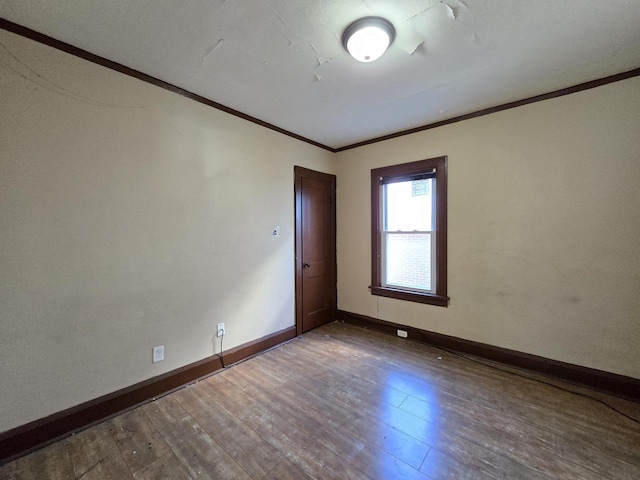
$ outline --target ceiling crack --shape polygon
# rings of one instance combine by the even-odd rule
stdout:
[[[434,4],[424,9],[412,16],[404,20],[405,23],[411,20],[424,14],[430,10],[436,7],[439,4]]]
[[[44,89],[67,98],[87,104],[103,107],[126,109],[140,109],[147,108],[147,105],[122,105],[103,102],[80,94],[66,88],[58,84],[41,74],[18,58],[6,45],[0,42],[0,46],[14,61],[20,65],[37,79],[32,78],[27,74],[20,71],[19,67],[15,68],[6,62],[5,64],[8,68],[25,80]]]

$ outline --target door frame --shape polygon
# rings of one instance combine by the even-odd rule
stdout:
[[[302,294],[303,270],[302,247],[302,178],[307,177],[322,181],[328,181],[331,185],[330,205],[328,227],[331,243],[329,264],[330,268],[331,294],[331,321],[335,320],[337,308],[337,276],[336,245],[336,176],[312,170],[298,166],[294,166],[294,188],[295,222],[295,250],[294,254],[295,266],[295,312],[296,335],[302,335],[302,319],[303,313]]]

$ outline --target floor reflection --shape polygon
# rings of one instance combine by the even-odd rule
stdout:
[[[433,444],[438,438],[439,428],[440,408],[437,401],[437,395],[435,387],[422,379],[418,379],[406,372],[388,372],[384,380],[385,389],[383,393],[384,401],[382,407],[383,416],[382,420],[387,424],[400,431],[422,442]],[[401,397],[402,401],[397,403]]]

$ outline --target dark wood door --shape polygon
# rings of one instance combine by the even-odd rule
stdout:
[[[336,267],[335,198],[336,176],[317,172],[300,167],[295,167],[296,247],[296,317],[297,333],[300,334],[330,321],[334,318],[336,307]]]

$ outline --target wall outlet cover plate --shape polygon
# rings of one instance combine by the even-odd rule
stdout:
[[[161,345],[159,346],[153,347],[153,363],[159,362],[164,360],[164,347],[165,346]]]

